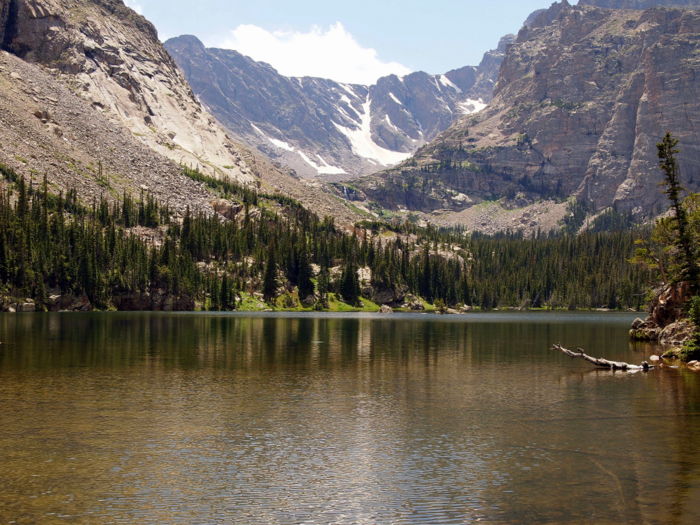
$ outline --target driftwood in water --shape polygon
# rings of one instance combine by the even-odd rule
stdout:
[[[594,358],[584,353],[584,351],[580,348],[575,351],[567,349],[560,345],[556,344],[552,346],[554,350],[558,350],[572,358],[580,358],[591,363],[597,367],[612,370],[620,370],[624,371],[635,370],[641,370],[648,371],[651,367],[646,361],[639,365],[633,365],[628,363],[611,361],[601,358]]]

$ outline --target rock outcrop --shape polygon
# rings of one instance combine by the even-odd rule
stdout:
[[[91,103],[95,110],[120,121],[148,146],[162,155],[177,162],[205,165],[245,182],[254,182],[256,177],[252,167],[246,160],[246,152],[233,143],[211,115],[203,110],[174,63],[159,41],[156,31],[152,24],[117,0],[1,0],[0,10],[4,15],[2,42],[3,49],[30,63],[40,64],[52,70],[77,93]]]
[[[657,290],[650,305],[648,317],[644,320],[638,319],[634,322],[630,331],[630,337],[637,341],[656,341],[668,345],[683,345],[693,334],[696,328],[686,317],[686,306],[691,297],[691,289],[687,282],[673,285],[667,285]]]
[[[399,167],[360,180],[354,187],[387,209],[422,213],[435,222],[465,225],[476,230],[482,228],[469,219],[485,206],[498,208],[500,214],[513,216],[502,228],[532,230],[554,226],[566,213],[566,201],[574,196],[592,218],[608,208],[633,214],[638,221],[654,217],[667,207],[658,185],[660,178],[655,145],[668,129],[681,140],[679,161],[688,189],[700,189],[700,179],[693,173],[700,160],[700,100],[696,95],[700,87],[700,77],[695,73],[700,65],[700,11],[681,9],[622,10],[569,5],[565,0],[531,18],[507,52],[492,103],[483,112],[463,118]]]
[[[342,180],[355,176],[375,172],[383,167],[397,164],[445,130],[458,116],[478,111],[491,100],[494,85],[507,47],[514,39],[513,35],[503,38],[498,48],[486,54],[478,67],[467,66],[438,76],[419,72],[400,78],[394,75],[382,78],[371,86],[347,84],[319,78],[292,78],[281,75],[268,64],[257,62],[232,50],[208,49],[194,36],[182,36],[169,40],[164,44],[187,78],[197,96],[220,121],[239,139],[296,170],[299,175],[327,180]]]

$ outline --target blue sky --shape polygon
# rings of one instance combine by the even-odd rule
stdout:
[[[127,4],[137,9],[155,24],[162,38],[193,33],[208,45],[237,48],[241,52],[271,63],[285,74],[323,74],[344,81],[392,72],[400,73],[418,70],[440,73],[466,65],[477,65],[485,51],[496,46],[501,35],[518,31],[529,12],[551,5],[552,0],[357,0],[350,1],[304,0],[126,0]],[[338,70],[341,61],[347,65],[343,71]]]

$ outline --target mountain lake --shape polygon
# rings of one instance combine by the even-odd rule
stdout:
[[[0,315],[0,522],[4,524],[406,524],[523,523],[700,523],[700,375],[681,368],[656,369],[648,373],[611,373],[550,350],[552,343],[584,348],[593,355],[640,364],[659,348],[628,343],[627,333],[634,313],[484,313],[455,316],[432,315],[69,313]]]

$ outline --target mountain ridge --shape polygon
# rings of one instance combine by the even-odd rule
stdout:
[[[496,50],[487,53],[479,66],[468,66],[439,75],[416,72],[400,78],[394,75],[381,78],[371,86],[341,83],[326,79],[307,77],[284,77],[268,64],[258,62],[235,51],[205,47],[195,36],[187,35],[167,40],[165,46],[178,64],[199,98],[235,136],[269,156],[291,166],[302,176],[338,180],[376,171],[382,167],[398,163],[449,126],[457,114],[478,111],[489,101],[500,63],[513,36],[504,37]]]
[[[578,6],[589,6],[613,9],[626,9],[643,10],[658,7],[693,8],[700,8],[700,0],[579,0]]]
[[[521,31],[504,59],[492,103],[481,113],[463,118],[398,167],[353,182],[359,199],[365,197],[392,211],[405,214],[413,212],[442,224],[455,224],[488,231],[507,229],[530,231],[537,228],[557,229],[572,212],[573,197],[591,221],[608,209],[631,214],[639,221],[649,220],[665,209],[664,197],[656,186],[659,180],[655,145],[666,130],[672,130],[681,140],[680,162],[691,191],[700,184],[690,168],[700,162],[699,138],[696,123],[700,117],[700,105],[693,94],[700,88],[691,72],[698,67],[697,52],[700,47],[700,13],[696,10],[670,9],[626,10],[570,5],[565,0],[536,15]]]

